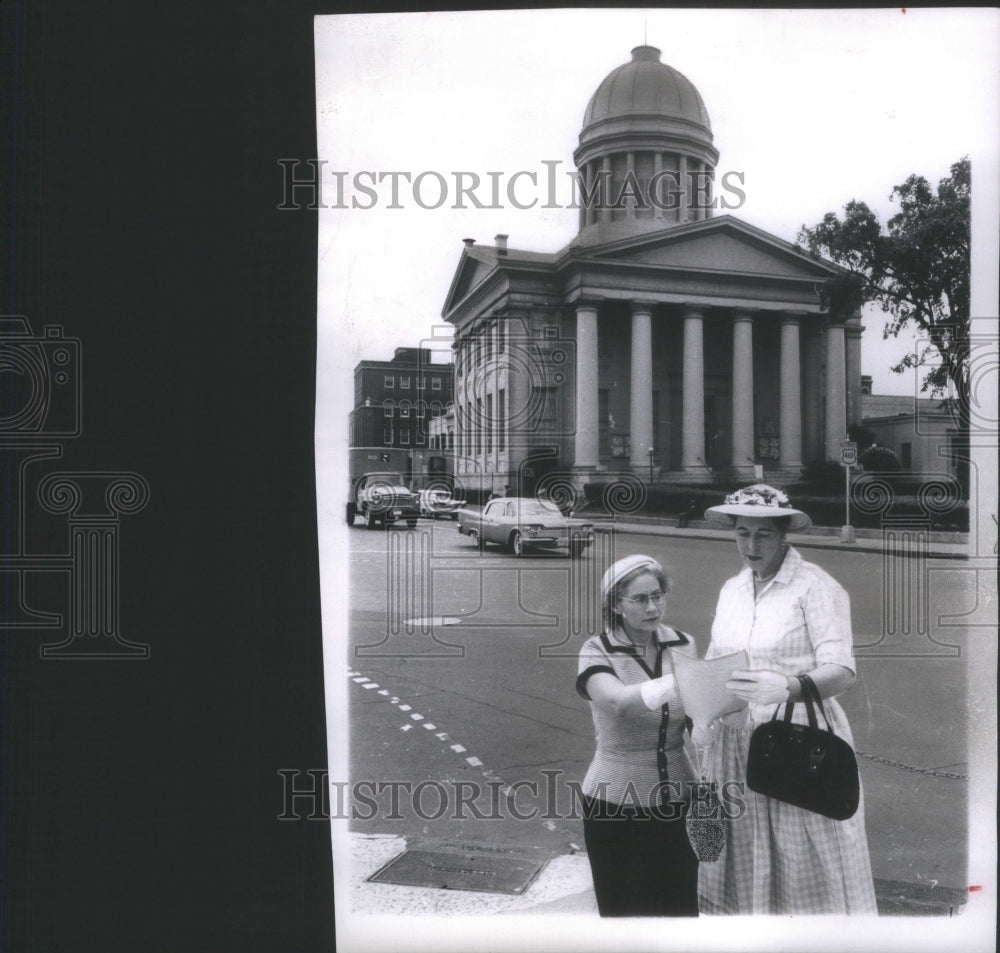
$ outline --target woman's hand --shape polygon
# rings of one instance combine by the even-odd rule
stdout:
[[[778,672],[763,670],[735,670],[725,686],[728,691],[747,702],[758,704],[770,704],[786,702],[790,697],[788,677]]]

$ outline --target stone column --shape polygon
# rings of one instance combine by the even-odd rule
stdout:
[[[864,328],[861,323],[860,311],[854,314],[846,323],[845,333],[846,343],[846,384],[847,422],[849,427],[860,424],[861,420],[861,341]]]
[[[695,206],[695,220],[700,221],[706,219],[706,211],[701,190],[703,179],[702,173],[706,164],[702,162],[696,162],[695,165],[693,183],[693,198]]]
[[[735,311],[733,317],[732,411],[732,466],[742,475],[752,475],[755,456],[753,345],[753,319],[751,313],[746,311]]]
[[[631,150],[626,153],[626,175],[625,184],[627,185],[634,180],[635,174],[635,152]],[[636,218],[636,201],[630,194],[625,201],[625,217],[630,220]]]
[[[688,178],[687,157],[682,154],[679,158],[678,178],[677,187],[682,193],[678,198],[679,204],[677,212],[677,221],[682,223],[689,220],[690,185]]]
[[[579,467],[597,467],[599,459],[598,342],[598,307],[593,303],[578,303],[576,310],[576,401],[574,466]]]
[[[651,189],[650,195],[646,198],[652,206],[652,215],[654,219],[659,220],[664,219],[664,211],[661,207],[663,203],[663,180],[659,177],[663,170],[663,154],[658,149],[654,154],[653,179],[657,184],[655,190]]]
[[[825,459],[839,461],[841,444],[847,437],[847,426],[845,384],[846,365],[845,354],[845,334],[844,325],[832,317],[826,331],[826,371],[825,446]]]
[[[651,333],[652,305],[635,301],[632,306],[630,390],[630,463],[633,468],[650,467],[650,450],[653,446],[652,377],[652,337]]]
[[[783,316],[781,329],[780,372],[780,416],[779,435],[780,439],[779,462],[780,467],[802,467],[801,384],[799,337],[800,315],[790,313]]]
[[[703,338],[703,316],[700,310],[689,308],[684,313],[683,373],[682,388],[682,469],[708,474],[704,461],[705,450]]]
[[[611,159],[609,155],[602,158],[601,169],[601,186],[598,193],[599,197],[598,222],[604,222],[611,221],[612,213],[610,206],[613,188],[611,178]]]
[[[803,342],[804,356],[804,452],[806,462],[817,462],[825,458],[823,452],[821,411],[822,405],[822,360],[820,331],[815,326],[805,329]]]

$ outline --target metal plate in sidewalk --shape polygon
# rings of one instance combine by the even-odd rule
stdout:
[[[520,857],[497,856],[492,853],[468,848],[464,850],[437,851],[422,849],[407,850],[367,879],[374,882],[518,895],[524,892],[542,869],[544,862]]]

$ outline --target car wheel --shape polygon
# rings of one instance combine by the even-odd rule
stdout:
[[[479,533],[475,530],[470,530],[469,537],[473,547],[480,549],[482,548]]]
[[[512,551],[515,556],[520,557],[524,555],[524,548],[522,536],[519,532],[515,531],[512,535],[510,541],[510,546]]]
[[[354,525],[356,514],[356,504],[350,501],[346,506],[346,522],[349,527]]]

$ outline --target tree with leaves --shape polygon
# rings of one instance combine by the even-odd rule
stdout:
[[[877,302],[889,316],[882,337],[897,336],[908,324],[920,330],[926,340],[891,368],[899,374],[910,368],[927,367],[921,390],[934,396],[942,394],[950,380],[965,420],[969,397],[970,255],[970,160],[965,156],[951,167],[951,175],[940,180],[935,192],[924,177],[912,174],[902,185],[895,186],[888,198],[899,203],[900,211],[889,219],[884,230],[876,214],[863,202],[853,200],[844,206],[843,219],[831,211],[816,226],[799,230],[798,243],[816,257],[822,255],[848,270],[845,275],[830,280],[824,290],[824,305],[832,311],[849,314],[866,302]]]

